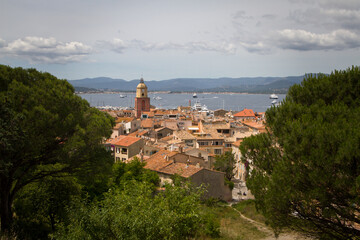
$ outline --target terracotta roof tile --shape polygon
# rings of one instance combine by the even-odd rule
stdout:
[[[171,151],[165,150],[161,150],[151,156],[150,157],[150,158],[146,160],[146,164],[144,168],[149,169],[154,171],[158,171],[162,168],[172,163],[172,161],[171,160],[167,160],[167,157],[170,152]]]
[[[234,117],[255,117],[255,115],[252,109],[246,109],[245,107],[245,109],[235,114],[234,113]]]
[[[133,132],[127,135],[129,136],[133,136],[134,137],[139,136],[137,137],[142,136],[148,133],[150,131],[146,130],[138,130],[134,132]]]
[[[111,138],[106,140],[106,144],[109,144],[114,145],[115,143],[116,142],[126,137],[127,136],[122,135],[120,136],[119,136],[115,138]]]
[[[265,130],[265,125],[260,122],[259,124],[259,122],[247,121],[243,121],[243,124],[249,127],[254,128],[260,130]]]
[[[241,139],[233,143],[233,146],[238,147],[240,147],[240,145],[243,140]]]
[[[144,128],[151,128],[153,127],[153,123],[154,123],[153,119],[145,119],[141,121],[141,127]]]
[[[134,120],[134,118],[130,117],[118,117],[116,120],[117,124],[119,122],[130,122]]]
[[[140,138],[129,136],[123,136],[125,137],[118,139],[120,138],[116,138],[116,140],[112,143],[113,145],[124,146],[126,147],[131,145],[135,143],[140,140],[142,139]]]
[[[159,170],[161,172],[172,175],[177,174],[178,174],[183,177],[187,178],[202,170],[203,168],[188,164],[182,163],[173,163]]]
[[[178,130],[180,131],[176,131],[172,134],[175,134],[173,135],[180,139],[185,140],[190,140],[188,139],[192,140],[196,139],[193,135],[188,132],[183,130]]]

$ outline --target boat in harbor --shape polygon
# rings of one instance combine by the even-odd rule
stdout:
[[[120,98],[124,98],[128,96],[120,94],[119,98],[120,96]]]
[[[159,96],[154,96],[153,99],[156,100],[161,100],[163,99]]]
[[[278,96],[275,94],[271,94],[270,97],[270,99],[278,99]]]
[[[197,101],[192,107],[192,110],[197,111],[201,111],[202,110],[202,106],[200,102]]]
[[[270,103],[274,105],[277,104],[277,100],[274,100]]]
[[[195,92],[193,95],[193,98],[197,98],[197,94]]]

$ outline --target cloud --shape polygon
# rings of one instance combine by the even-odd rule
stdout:
[[[126,49],[130,48],[135,49],[140,49],[144,51],[159,51],[172,50],[185,51],[189,53],[200,52],[206,52],[204,51],[213,52],[219,52],[225,54],[234,54],[236,51],[236,47],[232,43],[224,42],[219,43],[202,41],[181,43],[165,42],[158,42],[154,43],[142,41],[143,40],[134,39],[128,42],[126,42],[120,39],[114,39],[110,41],[102,41],[101,46],[105,47],[115,52],[119,53],[123,53]]]
[[[29,37],[24,38],[15,40],[7,44],[1,44],[0,40],[0,51],[10,56],[24,58],[32,62],[41,63],[48,63],[65,64],[65,63],[81,61],[85,56],[89,55],[92,51],[91,47],[87,46],[80,42],[69,42],[65,43],[57,41],[55,38]]]
[[[253,17],[246,14],[246,12],[242,10],[239,11],[238,11],[234,14],[233,15],[233,19],[253,19]]]
[[[289,15],[289,19],[302,26],[313,26],[313,28],[322,29],[346,29],[360,31],[360,1],[342,1],[324,0],[320,2],[318,7],[313,5],[309,8],[290,11]]]
[[[277,18],[277,15],[273,14],[265,14],[261,16],[263,18],[267,20],[273,20]]]
[[[126,42],[120,39],[116,38],[110,41],[98,41],[97,45],[103,48],[110,49],[112,51],[119,53],[123,53],[125,49],[129,47],[128,44],[124,43]]]
[[[285,29],[278,32],[278,34],[274,41],[277,46],[282,49],[289,49],[301,51],[322,50],[338,50],[351,49],[360,47],[360,36],[348,30],[340,29],[341,30],[336,30],[330,33],[318,34],[302,30]]]
[[[319,3],[320,6],[324,8],[342,9],[355,10],[360,10],[360,1],[356,0],[340,0],[342,1],[336,0],[320,0]]]
[[[6,41],[0,38],[0,49],[6,46]]]
[[[240,45],[247,51],[251,53],[256,53],[266,55],[264,54],[269,54],[271,52],[271,48],[265,43],[260,41],[258,42],[250,42],[248,43],[244,42],[240,42]]]

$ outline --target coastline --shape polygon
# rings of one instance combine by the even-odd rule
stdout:
[[[135,94],[135,91],[90,91],[88,92],[75,92],[75,94]],[[255,93],[249,92],[196,92],[198,94],[231,94],[229,95],[236,94],[246,95],[253,94],[270,94],[272,93],[264,92],[266,93],[254,92]],[[153,94],[193,94],[194,92],[181,92],[163,91],[148,91],[148,93]],[[285,93],[276,93],[279,94],[287,94]]]

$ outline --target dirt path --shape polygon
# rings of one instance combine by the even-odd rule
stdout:
[[[237,212],[239,213],[240,217],[249,222],[257,228],[258,230],[263,232],[269,236],[263,239],[264,240],[311,240],[311,238],[306,237],[298,233],[294,232],[290,232],[279,234],[281,235],[277,238],[275,238],[273,231],[264,224],[262,223],[249,218],[243,215],[241,212],[234,208],[231,209],[233,209]],[[231,206],[233,204],[230,204],[230,208]]]

